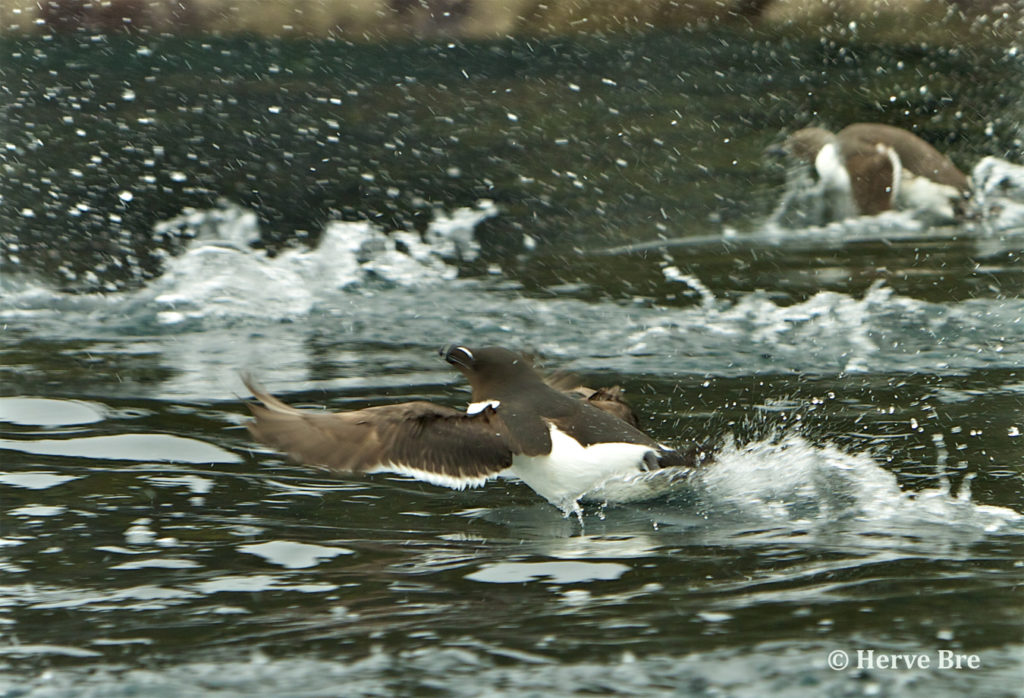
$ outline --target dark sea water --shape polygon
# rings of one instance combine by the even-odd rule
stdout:
[[[1018,696],[1024,683],[1024,223],[1021,206],[1024,75],[1019,47],[908,48],[692,32],[596,38],[363,46],[327,42],[92,36],[3,40],[0,67],[0,696],[669,695],[720,696]],[[648,431],[666,443],[708,439],[720,449],[712,466],[630,505],[587,504],[583,518],[568,517],[515,481],[460,493],[391,475],[339,479],[287,461],[248,440],[241,371],[249,371],[292,404],[347,409],[420,398],[460,407],[469,393],[435,352],[450,341],[532,350],[545,370],[573,370],[589,384],[622,385]],[[761,152],[790,129],[813,121],[837,128],[851,121],[881,121],[915,129],[970,173],[986,155],[1005,176],[976,217],[958,226],[926,227],[905,213],[793,230],[772,219],[785,174]]]

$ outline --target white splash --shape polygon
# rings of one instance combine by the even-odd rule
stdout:
[[[818,446],[797,435],[789,435],[777,440],[771,439],[740,446],[726,444],[713,463],[695,475],[692,484],[706,508],[718,511],[733,511],[747,517],[815,528],[826,527],[842,522],[861,533],[874,531],[923,535],[920,527],[927,526],[979,533],[992,533],[1011,527],[1019,531],[1024,524],[1024,515],[1007,508],[976,504],[971,499],[969,488],[964,484],[957,495],[952,495],[948,481],[937,472],[938,487],[910,493],[901,489],[895,476],[864,453],[848,453],[833,445]]]
[[[702,307],[710,309],[714,307],[715,303],[715,297],[713,293],[697,276],[683,273],[677,266],[673,265],[662,267],[662,272],[666,281],[682,283],[688,286],[697,293],[701,300]]]
[[[968,476],[955,496],[937,464],[937,486],[914,492],[901,490],[895,475],[864,453],[849,453],[833,445],[815,445],[796,434],[757,441],[740,446],[727,440],[708,465],[693,470],[671,469],[609,479],[585,495],[586,500],[610,503],[648,500],[666,496],[681,497],[687,511],[699,511],[706,520],[725,519],[734,524],[746,521],[748,527],[778,526],[785,530],[821,533],[830,531],[856,535],[866,545],[890,545],[894,539],[906,539],[911,544],[929,536],[935,545],[962,543],[991,533],[1024,531],[1024,515],[1005,507],[978,504],[971,500]]]
[[[98,311],[105,317],[136,325],[151,322],[164,326],[209,321],[222,326],[241,320],[289,320],[307,315],[326,297],[340,289],[378,285],[416,288],[456,279],[460,270],[454,261],[475,259],[480,249],[473,232],[477,223],[498,213],[494,202],[484,201],[474,208],[460,208],[449,214],[439,213],[424,235],[405,231],[385,232],[366,222],[331,222],[325,227],[319,245],[311,249],[289,249],[273,257],[251,245],[261,237],[256,213],[225,201],[210,210],[190,210],[154,226],[152,235],[156,240],[168,237],[190,240],[183,253],[166,258],[164,272],[140,290],[106,294],[64,294],[27,278],[2,280],[0,290],[5,298],[4,316],[48,317],[67,310]]]
[[[459,268],[448,263],[448,259],[472,259],[478,250],[472,232],[477,223],[497,213],[492,202],[484,202],[475,209],[462,208],[433,222],[425,236],[405,231],[386,233],[367,222],[329,222],[318,245],[314,249],[288,250],[273,258],[248,246],[259,234],[254,213],[229,204],[217,211],[190,215],[189,224],[200,232],[184,254],[169,261],[165,274],[151,286],[156,291],[160,322],[171,323],[198,317],[275,317],[287,319],[308,314],[324,293],[374,281],[413,287],[457,278]]]
[[[442,211],[436,212],[433,220],[429,223],[423,240],[433,253],[448,261],[475,261],[480,254],[480,244],[476,236],[476,228],[484,220],[498,215],[498,208],[492,200],[479,200],[474,208],[462,207],[449,214]]]
[[[981,218],[986,229],[990,232],[995,232],[1024,228],[1024,165],[1017,165],[988,155],[979,162],[972,171],[972,208]]]

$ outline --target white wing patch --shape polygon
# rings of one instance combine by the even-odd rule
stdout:
[[[500,400],[489,400],[487,401],[475,402],[468,405],[466,409],[466,415],[472,415],[477,414],[490,407],[496,410],[500,405]]]
[[[457,490],[479,487],[483,485],[489,480],[499,475],[499,472],[493,475],[463,476],[455,474],[433,472],[412,466],[390,462],[376,466],[372,469],[365,471],[371,473],[392,473],[406,476],[435,485],[446,487]]]

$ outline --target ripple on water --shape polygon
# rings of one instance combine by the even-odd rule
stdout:
[[[52,472],[42,471],[24,471],[20,472],[0,472],[0,484],[26,489],[37,490],[49,489],[74,480],[79,480],[81,476],[60,475]],[[0,446],[4,441],[0,440]]]
[[[18,425],[50,427],[81,425],[102,421],[105,417],[105,410],[97,404],[76,400],[23,397],[2,397],[0,401],[0,421]]]
[[[110,569],[115,570],[129,570],[150,569],[154,568],[161,569],[191,569],[201,567],[199,563],[192,560],[177,558],[146,558],[148,559],[134,560],[111,566]]]
[[[271,563],[289,569],[299,569],[313,567],[341,555],[348,555],[355,554],[353,550],[343,547],[316,545],[284,540],[275,540],[260,543],[238,546],[238,550],[245,553],[258,556]]]
[[[238,463],[242,460],[236,455],[218,447],[194,439],[166,434],[119,434],[106,436],[90,436],[78,438],[21,440],[0,439],[0,448],[38,455],[147,462],[152,461],[183,462],[200,464],[215,463]]]
[[[210,594],[230,592],[252,593],[266,591],[293,591],[303,593],[324,593],[332,591],[338,588],[336,584],[321,582],[313,582],[289,581],[289,577],[262,574],[246,575],[227,574],[190,585],[201,594]]]
[[[68,510],[66,506],[51,506],[32,504],[28,504],[8,510],[7,514],[11,516],[22,517],[47,517],[58,516]]]
[[[585,562],[560,560],[539,562],[502,562],[486,564],[476,571],[465,576],[464,578],[479,582],[506,584],[519,584],[535,581],[556,584],[566,584],[617,579],[630,570],[628,566],[620,563],[606,562]]]

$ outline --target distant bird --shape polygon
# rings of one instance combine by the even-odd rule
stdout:
[[[611,478],[671,467],[694,468],[710,458],[705,450],[695,447],[683,452],[662,445],[635,427],[635,415],[621,399],[619,388],[594,390],[578,386],[565,391],[549,385],[524,356],[499,347],[473,348],[449,345],[441,349],[442,357],[466,376],[472,388],[472,402],[466,412],[422,401],[333,413],[294,409],[264,391],[245,375],[242,380],[262,404],[249,404],[255,419],[246,425],[254,438],[302,463],[345,473],[392,472],[456,489],[478,486],[497,476],[515,476],[565,512],[580,511],[578,500]]]
[[[920,218],[936,223],[954,222],[963,214],[970,187],[968,179],[949,159],[916,135],[900,128],[876,123],[854,123],[835,133],[816,127],[801,129],[790,135],[782,145],[769,149],[774,153],[785,154],[810,167],[823,205],[823,223],[863,215],[873,215],[890,210],[912,210]]]

